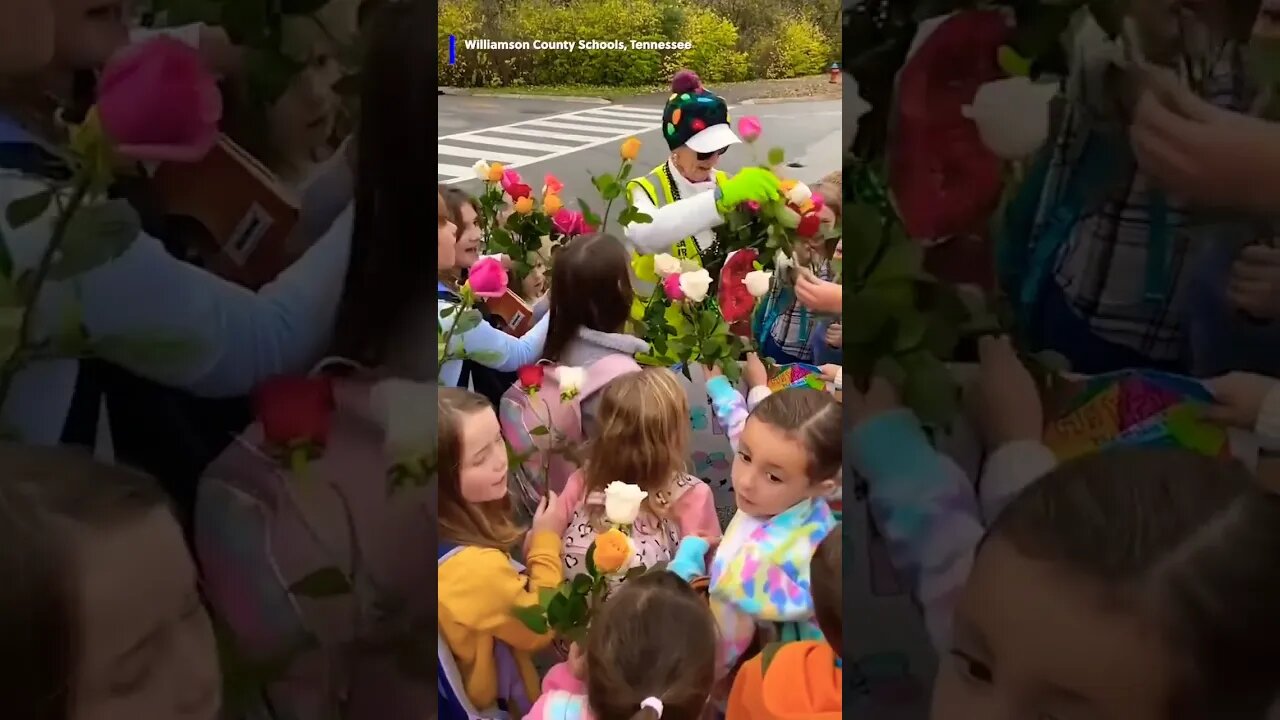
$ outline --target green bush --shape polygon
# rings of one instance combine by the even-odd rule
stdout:
[[[522,40],[663,41],[663,9],[654,5],[623,0],[573,0],[566,4],[543,0],[532,0],[517,6],[504,27],[503,37]],[[546,50],[519,51],[520,82],[537,85],[566,85],[643,86],[661,82],[663,52],[656,50],[575,50],[571,52]]]
[[[473,53],[463,51],[460,45],[457,54],[457,64],[451,66],[448,62],[449,48],[448,37],[453,34],[459,39],[479,37],[482,24],[478,0],[440,0],[438,14],[438,84],[442,86],[469,86],[482,84],[477,76],[482,70],[479,56]]]
[[[836,58],[834,49],[828,42],[820,28],[812,21],[805,19],[788,19],[781,23],[774,34],[761,40],[754,49],[753,61],[763,63],[766,78],[779,79],[819,74]]]
[[[670,76],[680,69],[687,68],[697,73],[707,83],[738,81],[746,78],[748,73],[747,53],[737,50],[739,42],[738,30],[732,22],[710,10],[691,6],[684,11],[683,23],[674,40],[692,42],[692,49],[672,52],[667,58],[664,75]]]

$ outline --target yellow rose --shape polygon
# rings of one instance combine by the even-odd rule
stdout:
[[[787,195],[798,183],[798,181],[791,179],[787,179],[780,181],[779,186],[783,195]]]
[[[544,212],[549,215],[552,215],[559,211],[563,206],[562,202],[558,196],[554,194],[548,194],[544,200]]]
[[[612,528],[597,536],[595,541],[594,562],[598,571],[603,574],[611,574],[620,571],[630,560],[632,552],[630,539],[622,532],[616,528]]]
[[[494,163],[489,166],[487,177],[488,183],[497,183],[501,181],[505,168],[500,163]]]
[[[517,200],[514,206],[515,212],[516,212],[522,215],[526,215],[532,212],[534,208],[534,203],[531,197],[526,196]]]
[[[628,161],[633,161],[637,158],[642,143],[636,137],[630,137],[622,143],[620,150],[620,154],[623,160]]]

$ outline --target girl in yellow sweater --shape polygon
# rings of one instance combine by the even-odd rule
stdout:
[[[553,636],[534,634],[513,615],[514,607],[536,605],[540,588],[555,588],[562,582],[561,539],[567,520],[553,493],[543,501],[533,519],[526,544],[527,569],[513,560],[509,552],[519,541],[523,532],[513,524],[508,494],[508,463],[506,449],[492,405],[482,396],[459,388],[439,389],[438,489],[438,615],[439,631],[458,668],[463,687],[453,689],[466,698],[451,697],[447,691],[440,697],[441,717],[450,717],[450,704],[461,713],[466,701],[475,709],[500,708],[519,718],[536,700],[539,684],[530,654],[548,645]]]

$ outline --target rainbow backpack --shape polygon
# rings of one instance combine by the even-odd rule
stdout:
[[[513,500],[518,508],[530,516],[548,490],[561,492],[570,476],[579,468],[573,451],[585,442],[581,405],[615,378],[642,369],[632,356],[620,353],[603,356],[585,368],[586,378],[577,396],[564,402],[556,377],[557,365],[547,362],[542,385],[534,395],[517,383],[502,396],[498,412],[502,433],[512,454]]]
[[[384,449],[385,429],[374,408],[374,379],[360,376],[333,379],[334,408],[324,454],[310,462],[301,476],[293,476],[265,452],[262,426],[256,421],[206,469],[197,494],[194,540],[205,595],[240,668],[223,670],[230,675],[243,671],[265,686],[253,690],[253,700],[236,699],[255,710],[267,703],[275,720],[306,720],[335,716],[335,698],[342,698],[343,717],[415,720],[434,702],[433,673],[427,660],[421,660],[422,672],[408,672],[404,651],[384,650],[381,635],[413,636],[397,628],[403,622],[428,622],[432,616],[435,578],[419,554],[405,548],[427,548],[435,544],[434,494],[420,488],[389,493]]]

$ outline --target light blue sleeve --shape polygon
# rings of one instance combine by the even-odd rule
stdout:
[[[458,337],[452,338],[453,351],[463,350],[467,353],[481,353],[492,354],[496,357],[491,361],[487,358],[483,365],[502,372],[512,372],[541,358],[549,324],[550,313],[543,315],[529,332],[518,339],[484,322]],[[456,318],[456,313],[439,319],[441,331],[447,332]],[[438,309],[443,310],[448,304],[438,303]]]
[[[83,307],[83,321],[91,339],[113,336],[142,342],[138,352],[104,353],[105,358],[160,383],[210,397],[242,395],[270,375],[305,371],[323,354],[329,342],[349,258],[354,208],[348,207],[298,261],[255,293],[171,256],[158,240],[143,235],[122,256],[71,281]],[[147,354],[146,343],[151,339],[179,345],[176,351],[159,356]]]
[[[685,536],[680,542],[674,557],[667,566],[668,571],[678,576],[690,583],[693,579],[707,575],[707,568],[706,557],[710,549],[710,544],[706,539],[696,536]]]
[[[736,452],[738,448],[739,439],[749,414],[746,400],[730,383],[724,376],[719,375],[708,380],[706,387],[713,411],[720,425],[724,428],[731,447]]]
[[[853,468],[867,480],[869,510],[886,542],[894,567],[908,579],[913,594],[921,606],[933,647],[943,653],[950,647],[952,613],[971,570],[974,553],[985,532],[980,515],[979,503],[969,478],[950,459],[935,450],[914,415],[906,410],[896,410],[868,420],[852,430]]]

